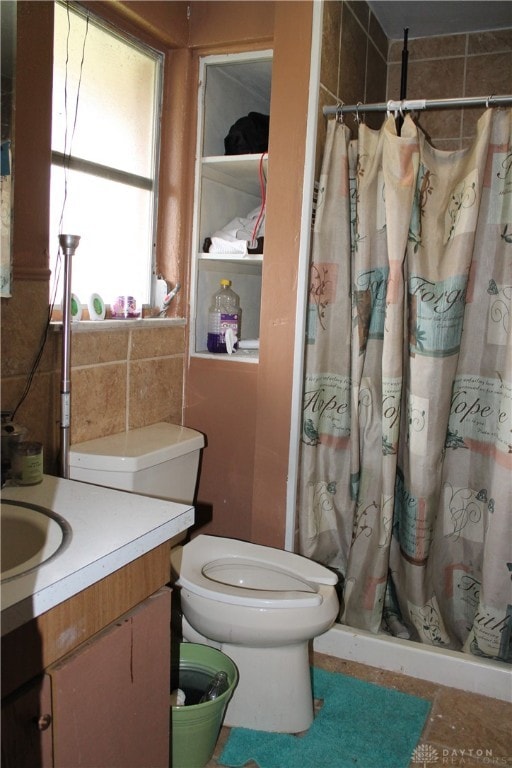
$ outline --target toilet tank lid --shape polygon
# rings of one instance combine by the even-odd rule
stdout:
[[[168,423],[160,423],[76,444],[70,446],[69,459],[70,466],[93,470],[135,472],[201,449],[205,445],[204,435],[192,429]]]

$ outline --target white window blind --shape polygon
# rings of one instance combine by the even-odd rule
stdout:
[[[100,22],[71,7],[57,3],[55,9],[50,245],[50,266],[52,270],[52,291],[59,278],[58,235],[62,233],[80,235],[81,239],[72,263],[72,290],[85,305],[91,294],[97,293],[109,304],[118,295],[134,295],[140,305],[151,301],[155,239],[156,202],[162,55],[117,33]],[[57,285],[55,301],[60,302],[63,290]]]

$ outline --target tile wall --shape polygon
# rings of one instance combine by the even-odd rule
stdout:
[[[139,321],[127,321],[118,329],[114,320],[103,324],[101,328],[90,330],[90,323],[83,324],[72,333],[72,419],[71,444],[135,428],[163,421],[182,423],[182,410],[185,330],[185,321],[150,321]]]
[[[165,320],[81,322],[73,325],[71,343],[71,444],[162,421],[182,423],[183,378],[185,347],[185,320]],[[41,329],[45,324],[44,317],[34,318],[31,308],[45,306],[39,292],[47,296],[47,284],[43,281],[19,281],[15,283],[12,299],[2,301],[2,351],[1,362],[2,410],[13,409],[21,398],[27,383],[27,376],[41,343]],[[51,324],[42,356],[27,396],[16,413],[15,422],[28,428],[30,438],[44,443],[45,472],[57,473],[60,435],[60,396],[62,335],[59,326]]]
[[[320,166],[324,142],[326,121],[322,113],[323,106],[338,103],[377,102],[400,98],[401,65],[403,40],[388,41],[366,2],[339,0],[325,3],[323,33],[317,155],[317,170]],[[512,29],[497,31],[408,39],[407,99],[453,98],[512,93]],[[476,123],[483,109],[464,109],[422,112],[417,120],[436,148],[446,150],[465,148],[475,135]],[[379,128],[384,115],[368,113],[364,121],[373,128]],[[352,116],[345,116],[345,120],[356,137],[357,125]]]
[[[316,179],[318,177],[325,138],[326,122],[322,112],[324,106],[331,106],[340,102],[347,104],[367,103],[385,101],[388,46],[388,40],[366,2],[345,0],[325,2],[324,9],[319,100],[317,153],[316,158]],[[374,128],[379,127],[381,119],[378,115],[368,114],[367,124]],[[345,118],[355,138],[357,135],[357,121],[350,115]]]
[[[500,31],[441,36],[410,40],[408,46],[409,56],[407,84],[407,99],[437,99],[482,96],[512,93],[512,29]],[[419,116],[419,123],[437,149],[454,150],[466,147],[475,134],[476,122],[484,110],[472,108],[466,109],[421,112]],[[403,46],[402,41],[394,41],[390,44],[388,69],[387,98],[398,99],[400,94],[401,59]]]

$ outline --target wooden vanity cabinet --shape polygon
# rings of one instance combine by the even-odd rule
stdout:
[[[168,768],[170,743],[169,727],[170,625],[171,591],[163,588],[138,605],[46,669],[44,674],[12,694],[2,703],[2,768],[129,768]]]
[[[1,764],[3,768],[53,768],[53,746],[51,680],[48,675],[43,675],[31,681],[2,702],[1,739]]]

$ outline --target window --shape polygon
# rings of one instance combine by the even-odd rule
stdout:
[[[51,294],[59,302],[62,292],[62,272],[58,250],[58,235],[62,233],[80,235],[80,243],[72,262],[72,290],[83,305],[93,293],[98,293],[109,304],[117,295],[134,295],[139,304],[150,304],[153,279],[155,240],[162,54],[119,34],[101,22],[75,7],[56,3],[54,40],[50,246]]]

